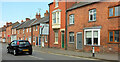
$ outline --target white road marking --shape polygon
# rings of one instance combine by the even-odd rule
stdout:
[[[33,56],[28,56],[31,57],[36,58],[42,60],[44,59],[42,58],[41,58]]]
[[[48,52],[50,55],[51,54],[64,56],[70,57],[79,58],[90,60],[98,60],[98,59],[86,58],[73,56],[66,55],[54,53]],[[47,52],[39,51],[34,50],[34,51],[42,53],[48,53]]]

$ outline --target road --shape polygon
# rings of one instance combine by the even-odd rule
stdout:
[[[7,51],[6,46],[7,48],[7,44],[2,44],[1,48],[2,46],[2,60],[27,60],[31,61],[32,59],[32,61],[39,60],[58,60],[56,61],[61,60],[70,60],[68,61],[74,60],[72,61],[76,60],[82,62],[83,59],[84,60],[88,60],[85,62],[88,62],[88,61],[91,62],[103,62],[103,61],[97,61],[99,60],[94,59],[84,58],[80,57],[68,56],[55,54],[45,53],[43,52],[33,51],[33,54],[31,55],[27,55],[23,54],[21,55],[15,56],[12,54],[8,54]],[[106,62],[108,61],[104,61],[104,62]],[[1,46],[1,42],[0,44]],[[84,62],[86,61],[83,61]]]

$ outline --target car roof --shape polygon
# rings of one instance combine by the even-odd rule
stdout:
[[[29,41],[27,40],[13,40],[16,41]]]

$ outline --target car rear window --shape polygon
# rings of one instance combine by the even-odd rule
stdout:
[[[31,44],[27,41],[19,41],[19,44],[22,45],[29,45]]]

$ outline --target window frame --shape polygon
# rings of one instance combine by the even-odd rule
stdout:
[[[60,24],[61,16],[61,11],[57,11],[53,13],[52,14],[52,22],[53,24]],[[55,19],[55,23],[54,22],[54,17]],[[58,15],[59,12],[59,17]],[[55,15],[54,16],[54,14],[55,14]],[[58,18],[59,18],[59,19],[58,20]]]
[[[95,46],[100,46],[100,29],[85,29],[84,32],[84,45],[88,45]],[[93,44],[87,44],[86,37],[86,31],[91,31],[92,33],[92,39],[91,37],[92,41],[91,39],[92,43]],[[94,31],[98,31],[98,45],[94,45],[94,33],[93,35]]]
[[[96,8],[94,8],[89,10],[89,22],[93,22],[96,21],[97,17],[96,16],[97,16],[97,11]],[[93,20],[90,20],[90,15],[92,14],[93,17],[92,18],[93,18]],[[92,13],[90,13],[90,11],[92,11]],[[96,17],[96,19],[94,19],[94,17]],[[96,10],[96,12],[93,11]],[[93,15],[96,14],[96,16]]]
[[[74,14],[70,14],[69,17],[69,25],[71,25],[75,23],[75,19]],[[71,21],[71,19],[72,19],[72,20]],[[71,24],[71,22],[72,22],[72,23]]]
[[[116,16],[115,15],[115,7],[119,7],[118,6],[120,7],[120,5],[115,5],[117,6],[108,7],[108,14],[108,18],[119,17],[120,17],[120,15]],[[111,8],[113,8],[113,16],[109,16],[110,15],[109,10]]]
[[[69,32],[69,43],[75,43],[73,42],[75,42],[75,38],[74,38],[75,36],[74,32],[73,32]],[[70,39],[70,34],[72,33],[73,35],[73,41],[71,42]]]
[[[109,30],[108,33],[108,39],[108,43],[120,43],[120,36],[119,38],[119,42],[115,42],[115,31],[119,31],[119,35],[120,35],[120,31],[118,30]],[[109,38],[110,34],[109,33],[112,32],[113,32],[113,41],[110,41],[110,36]]]
[[[55,40],[54,44],[58,44],[59,38],[59,34],[58,30],[53,31],[55,32]],[[57,32],[57,36],[56,37],[56,32]],[[58,39],[56,42],[56,38]]]
[[[55,0],[55,8],[59,7],[59,1],[57,0]]]

